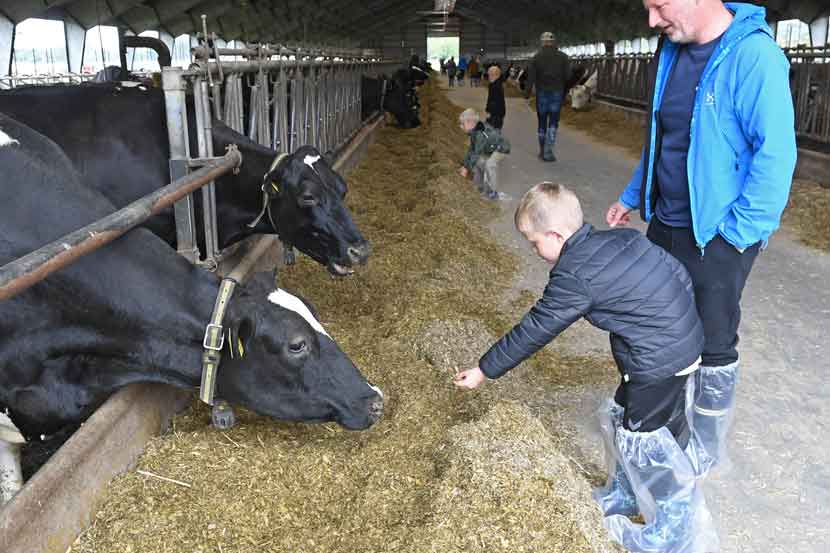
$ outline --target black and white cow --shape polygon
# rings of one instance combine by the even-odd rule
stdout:
[[[121,83],[87,83],[75,86],[29,87],[0,92],[0,111],[52,139],[65,151],[84,181],[119,208],[169,183],[169,152],[163,91],[142,86],[127,86]],[[219,246],[224,248],[252,234],[277,233],[285,244],[295,246],[339,276],[350,273],[355,266],[366,262],[371,248],[354,223],[344,201],[347,185],[315,148],[307,146],[292,154],[275,168],[270,168],[278,153],[252,141],[218,121],[213,121],[213,149],[220,156],[231,143],[237,145],[243,155],[243,164],[238,174],[229,173],[217,179],[216,194]],[[149,221],[146,226],[170,244],[175,245],[175,221],[171,209]],[[268,187],[271,212],[279,217],[262,217],[254,228],[249,227],[263,208],[263,179],[280,183],[277,188]],[[195,132],[191,132],[191,153],[196,153]],[[195,121],[192,116],[188,126],[195,130]],[[194,194],[197,204],[201,203],[201,194]]]
[[[383,74],[376,78],[364,76],[362,82],[362,113],[365,118],[381,108],[381,99],[383,99],[383,110],[393,115],[398,127],[407,129],[416,127],[420,125],[420,120],[418,114],[417,97],[414,93],[414,89],[405,81],[390,79]],[[413,105],[413,97],[416,103]]]
[[[577,66],[572,70],[571,75],[566,85],[565,93],[570,95],[571,101],[571,107],[575,110],[584,110],[590,105],[597,87],[598,79],[598,73],[596,69],[588,75],[588,68],[581,66]]]
[[[187,262],[147,228],[138,228],[38,283],[20,295],[0,303],[0,408],[28,440],[79,425],[117,389],[135,382],[156,382],[194,390],[200,386],[202,342],[220,284],[216,276]],[[315,422],[334,421],[349,429],[366,429],[382,415],[383,397],[379,389],[369,383],[323,328],[308,305],[288,292],[258,285],[238,288],[223,323],[240,340],[225,340],[242,346],[233,357],[226,352],[219,368],[215,397],[280,420]],[[0,164],[6,176],[0,185],[0,264],[6,263],[112,212],[116,206],[95,188],[82,182],[69,158],[51,139],[0,113]],[[8,452],[15,433],[0,419],[0,461],[10,462]],[[0,468],[0,487],[19,484],[19,464]]]

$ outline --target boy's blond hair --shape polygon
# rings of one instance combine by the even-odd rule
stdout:
[[[573,234],[583,226],[583,215],[580,203],[576,195],[563,185],[550,182],[542,182],[533,187],[525,193],[515,213],[514,220],[517,230],[543,233],[551,230]]]
[[[472,108],[468,108],[463,111],[459,116],[459,122],[473,121],[478,122],[480,121],[480,117],[477,111]]]

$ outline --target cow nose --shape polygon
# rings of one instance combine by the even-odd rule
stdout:
[[[366,263],[371,252],[371,247],[369,242],[365,241],[358,244],[348,247],[347,252],[349,259],[352,264],[358,264],[362,265]]]

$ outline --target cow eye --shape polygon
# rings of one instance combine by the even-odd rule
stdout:
[[[306,350],[307,346],[305,339],[301,341],[289,344],[289,351],[294,354],[299,354]]]

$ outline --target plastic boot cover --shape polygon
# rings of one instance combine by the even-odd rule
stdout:
[[[636,524],[623,515],[608,516],[604,521],[611,538],[630,551],[636,553],[710,553],[718,551],[719,545],[716,531],[702,492],[702,480],[698,478],[693,464],[665,426],[653,432],[631,432],[622,428],[618,429],[616,439],[620,460],[631,483],[646,524]]]
[[[729,365],[716,367],[700,366],[695,375],[696,390],[693,413],[693,425],[698,441],[711,459],[711,466],[728,467],[730,463],[726,450],[726,440],[734,419],[735,394],[739,370],[739,361]]]
[[[554,152],[554,148],[556,139],[557,131],[557,126],[552,126],[547,129],[545,137],[544,144],[544,152],[543,156],[545,161],[551,161],[555,160]]]
[[[623,408],[612,399],[609,399],[602,404],[598,413],[601,431],[603,436],[606,462],[608,469],[608,476],[605,486],[593,489],[593,496],[605,516],[616,515],[637,515],[639,511],[632,487],[619,460],[615,443],[616,430],[622,425]]]

